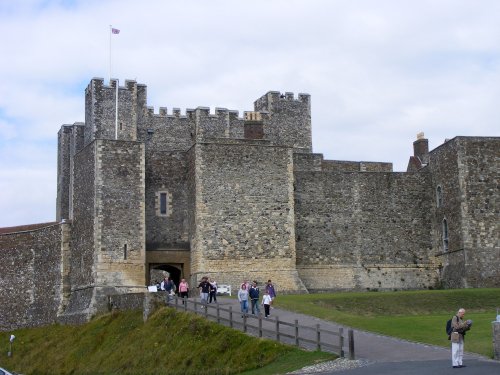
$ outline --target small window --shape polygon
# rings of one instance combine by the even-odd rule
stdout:
[[[166,215],[167,213],[167,193],[160,193],[160,215]]]
[[[127,260],[127,244],[124,244],[123,248],[124,252],[124,260]]]
[[[442,207],[443,203],[442,187],[439,184],[436,189],[436,197],[437,207]]]
[[[157,217],[158,216],[171,216],[172,207],[171,206],[171,199],[172,199],[171,195],[168,191],[164,190],[156,192],[156,196],[155,209]]]
[[[443,219],[442,225],[443,249],[446,253],[449,249],[448,225],[446,219]]]

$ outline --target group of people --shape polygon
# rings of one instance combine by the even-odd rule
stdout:
[[[182,278],[179,284],[178,291],[175,283],[171,277],[165,277],[161,283],[156,282],[157,290],[167,292],[167,303],[171,301],[173,296],[178,292],[178,295],[183,299],[188,297],[189,291],[189,285],[186,280]]]
[[[250,300],[251,306],[251,312],[253,315],[260,314],[259,300],[260,296],[260,290],[255,280],[250,284],[246,279],[241,285],[238,294],[238,301],[240,302],[242,317],[246,314],[248,314],[248,304]],[[261,304],[264,308],[265,319],[270,315],[270,310],[272,307],[272,303],[276,296],[276,291],[274,286],[269,279],[265,286],[264,292],[262,298]]]
[[[216,281],[205,276],[202,279],[198,287],[200,291],[200,296],[202,307],[206,307],[207,303],[217,302],[217,285]]]

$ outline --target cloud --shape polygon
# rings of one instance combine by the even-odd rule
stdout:
[[[224,107],[242,112],[253,109],[253,101],[269,90],[304,92],[312,95],[312,118],[313,148],[329,159],[393,162],[395,170],[405,170],[416,132],[424,131],[432,148],[457,135],[498,136],[500,112],[500,26],[498,19],[500,1],[439,0],[324,1],[320,0],[190,1],[73,1],[30,0],[21,2],[0,2],[0,32],[5,36],[0,47],[0,165],[1,185],[0,211],[10,213],[16,207],[16,215],[2,214],[0,225],[26,224],[55,217],[55,185],[57,132],[61,125],[84,120],[84,90],[91,77],[109,77],[110,24],[122,31],[112,37],[112,75],[120,80],[133,79],[148,85],[148,105],[184,109],[200,106]],[[37,196],[29,194],[27,173],[36,177]]]

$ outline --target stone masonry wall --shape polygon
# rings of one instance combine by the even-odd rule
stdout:
[[[94,257],[95,241],[94,233],[95,229],[95,189],[96,169],[95,160],[96,156],[95,141],[84,148],[74,156],[73,213],[72,229],[67,262],[69,269],[69,284],[70,294],[62,316],[60,320],[64,322],[79,323],[86,321],[88,316],[93,296],[93,287],[95,283]]]
[[[0,314],[0,331],[12,330],[27,327],[34,327],[55,322],[57,314],[61,301],[62,278],[61,271],[61,258],[62,224],[53,224],[52,225],[38,229],[12,233],[0,234],[0,299],[2,307],[2,314]]]
[[[429,174],[381,173],[295,172],[295,194],[297,265],[300,276],[309,290],[341,289],[412,289],[434,287],[438,274],[430,254],[431,246]]]
[[[460,141],[463,145],[459,160],[461,172],[463,190],[465,195],[463,217],[464,247],[466,251],[467,266],[466,268],[468,285],[472,287],[494,287],[500,285],[500,200],[499,196],[500,176],[500,138],[472,138],[459,137]]]
[[[456,137],[431,151],[429,167],[433,177],[433,187],[435,191],[439,185],[442,190],[442,203],[439,208],[434,198],[435,215],[434,220],[434,239],[443,267],[442,277],[444,286],[451,287],[479,287],[498,286],[500,282],[500,243],[499,245],[500,229],[498,209],[498,184],[500,172],[500,138],[486,137]],[[442,245],[443,241],[442,223],[445,218],[447,222],[449,235],[449,250],[445,252]]]
[[[137,102],[137,83],[134,81],[125,81],[125,86],[118,87],[118,117],[116,123],[116,86],[119,82],[112,80],[110,85],[105,85],[103,79],[97,78],[93,78],[86,89],[85,106],[86,110],[85,115],[85,132],[84,137],[86,145],[97,139],[115,139],[117,134],[117,140],[129,140],[133,141],[137,140],[137,113],[138,109]]]
[[[96,170],[96,210],[95,214],[96,226],[95,236],[96,240],[96,280],[97,286],[128,288],[141,288],[145,286],[145,205],[144,201],[145,191],[145,174],[144,145],[140,142],[99,140],[95,142],[97,147]]]
[[[429,172],[432,178],[431,187],[432,193],[431,202],[433,215],[432,219],[433,247],[436,251],[438,261],[442,264],[442,278],[443,286],[451,288],[461,288],[467,286],[465,267],[465,258],[462,230],[462,206],[463,198],[461,190],[460,175],[458,157],[460,146],[456,138],[431,151],[429,164],[425,169],[425,174]],[[445,252],[443,237],[444,219],[448,228],[448,250]],[[441,190],[441,204],[437,202],[438,186]]]
[[[500,322],[494,322],[492,323],[493,345],[493,358],[500,361]]]
[[[289,93],[281,94],[275,91],[271,91],[261,97],[254,102],[254,107],[255,111],[269,112],[267,116],[263,116],[264,138],[271,141],[273,144],[282,146],[293,147],[296,152],[312,152],[311,113],[311,97],[307,94],[299,94],[296,100],[293,93]]]
[[[242,141],[221,139],[197,144],[194,151],[195,185],[191,190],[196,192],[194,214],[195,227],[191,242],[192,252],[192,283],[196,283],[203,275],[212,276],[220,283],[228,283],[236,286],[245,278],[262,280],[270,278],[280,284],[281,289],[292,291],[303,290],[303,286],[297,276],[295,268],[294,216],[293,201],[293,169],[292,152],[291,148],[267,146],[265,141]]]
[[[148,152],[146,162],[146,246],[147,250],[153,250],[163,248],[188,249],[189,245],[188,233],[189,233],[187,198],[188,194],[187,185],[187,152],[162,152]],[[159,211],[159,192],[165,192],[167,196],[167,215],[161,215]]]

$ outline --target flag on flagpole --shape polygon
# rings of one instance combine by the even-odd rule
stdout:
[[[120,30],[115,28],[113,28],[112,29],[111,28],[112,34],[119,34],[120,32]]]

